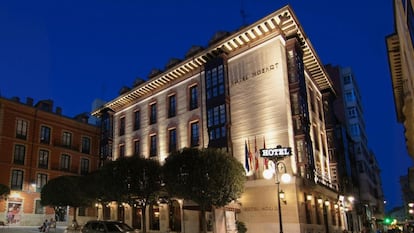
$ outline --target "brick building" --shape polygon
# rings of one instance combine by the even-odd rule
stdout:
[[[68,220],[69,209],[65,207],[58,208],[56,212],[51,208],[40,205],[40,190],[49,180],[62,175],[84,175],[98,167],[99,133],[99,128],[88,123],[88,116],[83,114],[70,118],[62,115],[62,110],[59,106],[54,109],[52,100],[42,100],[34,104],[33,99],[29,98],[23,104],[17,97],[10,99],[0,98],[0,183],[10,186],[11,192],[7,199],[0,201],[0,219],[7,219],[11,224],[20,225],[39,225],[47,218],[56,217],[58,221],[64,222]],[[79,210],[79,216],[95,216],[94,208]]]

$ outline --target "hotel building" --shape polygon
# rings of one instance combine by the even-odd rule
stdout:
[[[334,144],[328,138],[325,119],[326,111],[332,111],[326,96],[334,97],[336,93],[331,80],[311,43],[290,6],[286,6],[250,25],[231,33],[220,32],[213,36],[206,48],[194,46],[187,53],[184,59],[172,59],[163,70],[153,70],[146,81],[139,80],[131,88],[123,90],[120,95],[92,113],[102,121],[102,130],[100,154],[102,161],[128,156],[137,155],[158,160],[162,163],[171,151],[187,147],[214,147],[226,150],[246,166],[246,179],[245,190],[241,198],[223,208],[214,208],[207,217],[214,219],[210,230],[216,232],[236,232],[235,220],[244,222],[249,232],[281,232],[280,225],[287,232],[340,232],[344,229],[349,229],[351,219],[347,218],[346,211],[352,208],[352,204],[340,189],[341,181],[337,176],[338,162]],[[152,232],[171,230],[171,232],[199,232],[199,213],[189,200],[176,200],[169,204],[160,204],[149,208],[147,225]],[[122,213],[124,221],[140,228],[141,211],[127,205],[122,212],[119,205],[97,206],[112,214],[102,214],[120,219],[117,214]],[[259,155],[260,149],[279,147],[292,148],[292,155],[278,161],[276,166]],[[278,176],[288,172],[292,177],[291,182],[276,184],[279,176],[270,180],[264,179],[262,173],[268,167],[276,169]],[[278,205],[278,185],[284,196]],[[171,219],[178,219],[180,224],[172,226]],[[362,227],[358,225],[352,229],[359,231]]]
[[[52,100],[42,100],[34,104],[33,99],[28,97],[25,104],[16,97],[11,99],[0,98],[0,183],[10,187],[11,192],[6,199],[0,201],[0,219],[11,225],[34,226],[40,226],[45,219],[56,218],[58,224],[67,225],[69,216],[73,214],[69,208],[64,206],[55,209],[40,205],[40,190],[50,180],[62,175],[84,175],[98,168],[99,159],[98,155],[100,134],[98,127],[87,123],[88,118],[84,113],[72,118],[62,116],[62,110],[59,106],[54,109]],[[96,216],[95,208],[82,208],[79,212],[80,218],[92,216]]]

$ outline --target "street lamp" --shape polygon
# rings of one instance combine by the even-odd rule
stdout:
[[[273,161],[276,162],[274,167],[272,168],[274,169],[268,169],[263,172],[263,175],[265,179],[271,179],[274,174],[275,178],[275,182],[277,186],[277,193],[278,209],[279,225],[280,233],[283,233],[282,215],[281,212],[281,199],[283,199],[285,203],[286,203],[284,199],[286,197],[285,196],[284,192],[280,190],[280,184],[281,180],[284,183],[289,183],[291,179],[291,176],[287,173],[286,166],[283,162],[277,162],[277,160]],[[282,174],[279,180],[279,173],[283,173]]]

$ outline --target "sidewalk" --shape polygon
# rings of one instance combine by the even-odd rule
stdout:
[[[0,226],[0,233],[32,233],[39,232],[38,228],[34,226]],[[62,226],[58,226],[55,232],[53,228],[50,232],[63,233],[66,228],[67,227]]]

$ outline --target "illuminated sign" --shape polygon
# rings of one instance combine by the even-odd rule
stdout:
[[[261,148],[260,153],[261,157],[272,157],[270,158],[277,157],[281,157],[290,156],[291,154],[291,148],[289,147],[285,147],[277,146],[276,148],[262,149]]]

